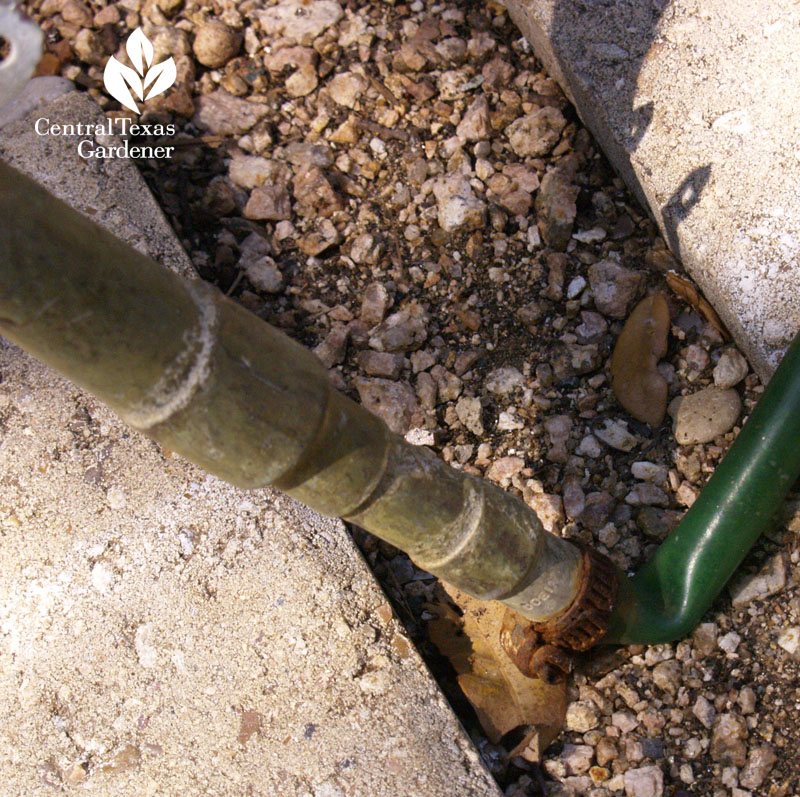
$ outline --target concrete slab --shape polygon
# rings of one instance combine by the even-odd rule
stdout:
[[[340,521],[323,518],[277,492],[243,492],[208,476],[122,424],[108,409],[0,338],[0,717],[2,793],[36,795],[74,786],[90,795],[374,795],[417,794],[495,796],[501,794],[391,609]],[[22,118],[0,130],[0,153],[109,225],[150,252],[161,252],[179,272],[189,267],[184,254],[131,163],[75,164],[74,147],[46,150]],[[74,122],[97,109],[78,94],[53,99],[46,112]]]
[[[505,0],[510,13],[552,76],[557,78],[621,175],[652,213],[668,243],[723,318],[739,344],[764,379],[771,374],[800,325],[800,168],[798,90],[794,66],[800,46],[800,7],[791,0],[735,0],[710,4],[701,0],[602,0]]]
[[[54,194],[97,222],[111,230],[119,237],[164,265],[186,276],[195,275],[191,263],[132,161],[125,159],[81,158],[78,153],[78,144],[87,135],[40,135],[36,129],[37,120],[45,120],[39,126],[40,131],[48,129],[50,124],[98,124],[106,120],[100,108],[87,94],[76,91],[71,83],[61,78],[41,77],[30,81],[19,95],[0,113],[0,158],[34,178]]]

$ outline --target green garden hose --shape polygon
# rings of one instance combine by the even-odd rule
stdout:
[[[688,635],[699,622],[758,538],[773,523],[775,515],[787,493],[800,476],[800,338],[798,334],[765,390],[763,395],[729,451],[696,501],[674,531],[633,578],[622,580],[609,631],[603,641],[622,644],[641,643],[653,644],[675,640]]]

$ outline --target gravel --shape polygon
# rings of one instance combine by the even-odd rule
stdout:
[[[548,530],[597,547],[625,571],[634,572],[674,527],[716,467],[763,389],[745,361],[698,313],[667,291],[663,271],[678,268],[651,220],[636,204],[500,6],[426,2],[341,4],[332,0],[282,0],[276,4],[124,0],[112,5],[99,0],[90,6],[72,2],[27,3],[29,11],[46,29],[53,49],[66,40],[73,48],[61,62],[61,74],[77,80],[113,115],[121,112],[102,90],[102,66],[112,53],[124,60],[124,40],[140,25],[160,54],[175,56],[179,82],[149,104],[143,118],[176,123],[178,148],[172,161],[138,163],[199,273],[253,312],[317,351],[337,385],[417,443],[430,446],[456,469],[487,476],[531,505]],[[689,638],[661,647],[634,646],[579,666],[570,681],[567,728],[538,766],[508,755],[514,743],[490,744],[436,653],[428,660],[506,795],[539,795],[541,777],[552,795],[797,794],[799,706],[794,693],[800,672],[799,505],[796,501],[746,559],[739,577]],[[674,424],[652,429],[626,415],[611,394],[607,363],[624,320],[637,300],[656,289],[669,296],[671,322],[669,349],[658,370],[668,383]],[[436,584],[390,546],[353,530],[363,551],[422,653],[431,654],[425,605],[436,600]],[[365,699],[381,685],[361,678]]]

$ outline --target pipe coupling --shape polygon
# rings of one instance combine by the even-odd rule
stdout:
[[[585,651],[599,642],[608,631],[610,615],[614,607],[619,585],[619,571],[609,558],[583,544],[575,543],[582,551],[582,574],[576,597],[566,611],[551,620],[532,625],[545,643],[578,651]]]

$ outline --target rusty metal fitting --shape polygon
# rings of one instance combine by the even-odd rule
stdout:
[[[564,613],[552,620],[533,624],[533,628],[540,634],[543,642],[577,651],[584,651],[598,643],[607,632],[609,620],[615,601],[619,584],[619,576],[616,566],[604,555],[584,545],[579,545],[583,553],[581,584],[573,602]]]
[[[543,642],[530,621],[510,609],[505,613],[500,633],[500,644],[520,672],[527,677],[539,679],[549,684],[554,684],[563,680],[571,670],[572,662],[569,652]]]

